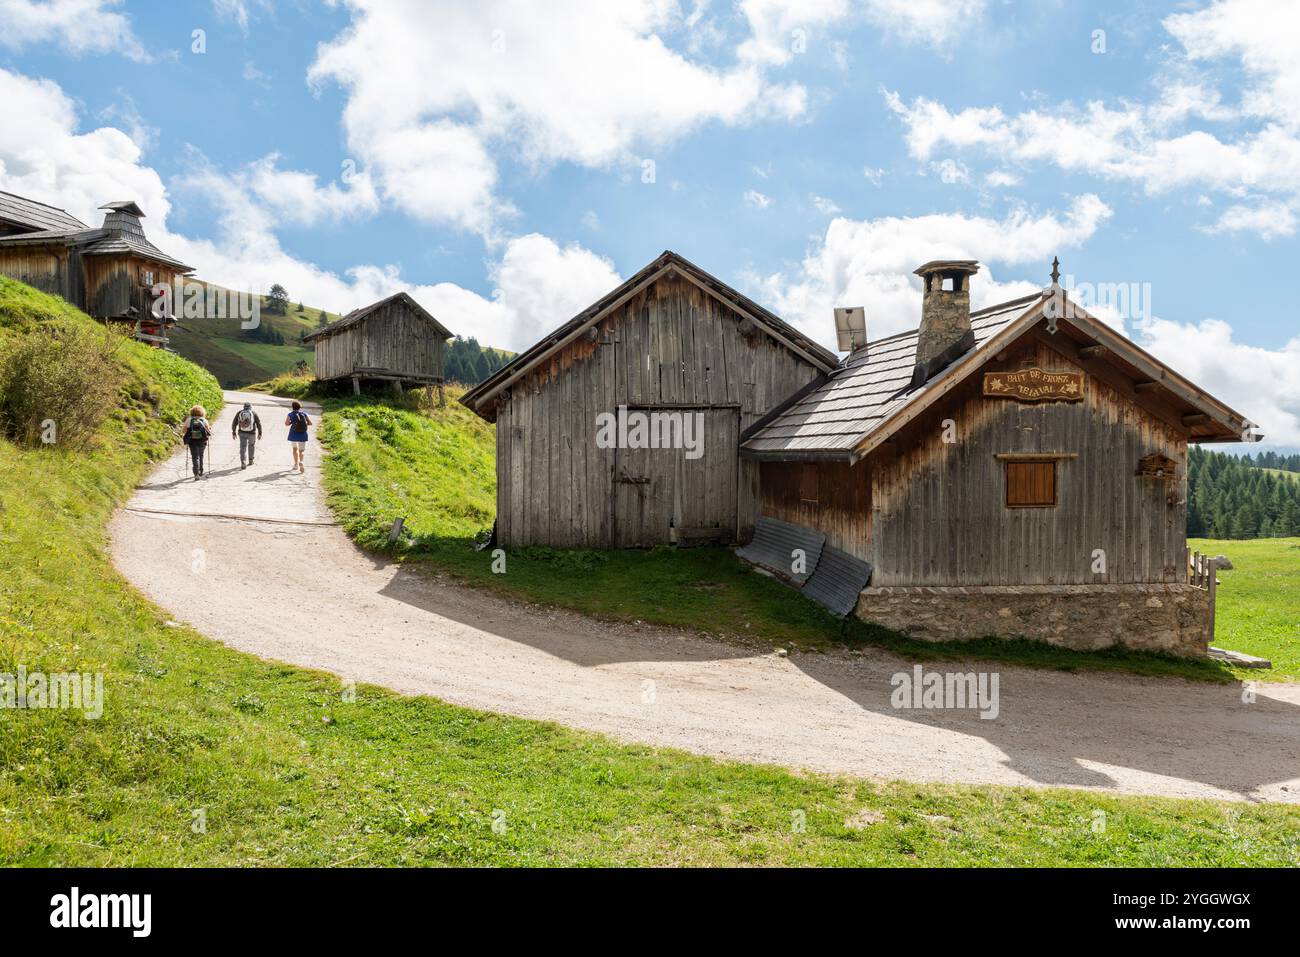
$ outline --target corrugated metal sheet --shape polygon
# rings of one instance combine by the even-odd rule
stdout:
[[[863,588],[868,584],[872,573],[871,564],[828,545],[822,551],[819,562],[803,588],[803,594],[842,618],[853,611]]]
[[[754,535],[749,544],[737,550],[736,554],[743,559],[767,569],[784,579],[803,586],[820,561],[826,538],[820,531],[761,515],[757,521]],[[796,574],[792,569],[795,549],[802,549],[804,553],[804,571]]]
[[[874,342],[847,357],[823,385],[799,399],[742,443],[743,450],[760,453],[810,452],[815,453],[847,453],[861,443],[878,425],[942,380],[942,373],[922,388],[908,392],[915,363],[917,330]],[[1038,297],[1027,297],[971,314],[977,349],[1027,310]]]

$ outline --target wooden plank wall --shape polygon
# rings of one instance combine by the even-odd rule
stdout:
[[[596,326],[595,338],[584,338],[565,347],[514,387],[497,412],[498,536],[505,545],[550,544],[562,547],[607,547],[624,542],[623,529],[638,529],[627,544],[668,543],[670,522],[720,522],[735,537],[748,538],[757,513],[758,463],[740,461],[735,452],[738,435],[715,456],[721,430],[742,430],[819,374],[817,369],[757,330],[742,333],[740,317],[715,298],[681,277],[665,277],[604,317]],[[660,480],[649,501],[633,500],[617,480],[626,468],[628,479],[649,477],[636,452],[596,448],[596,414],[616,411],[619,405],[704,411],[709,424],[704,459],[654,471]],[[672,459],[684,458],[683,450],[652,450],[649,454]]]
[[[871,484],[870,467],[865,461],[852,466],[846,463],[764,462],[761,466],[761,514],[823,531],[829,545],[870,561],[871,517]]]
[[[397,376],[408,375],[420,379],[443,376],[445,342],[429,323],[412,310],[404,301],[390,303],[349,328],[315,342],[317,377],[323,380],[349,376],[359,369]]]
[[[982,397],[982,375],[978,374],[867,459],[874,474],[872,535],[868,558],[875,567],[872,585],[1056,584],[1179,581],[1185,540],[1186,516],[1186,436],[1090,375],[1083,402],[1024,404],[1007,399]],[[1005,508],[1004,464],[996,453],[1077,453],[1057,463],[1057,506],[1053,508]],[[1049,370],[1078,371],[1077,367],[1047,346],[1031,339],[986,370],[1016,370],[1028,362]],[[1138,460],[1156,451],[1179,462],[1179,478],[1172,483],[1136,477]],[[956,422],[958,442],[942,442],[942,419]],[[1106,574],[1092,572],[1094,548],[1106,551]]]
[[[27,284],[48,293],[60,296],[74,303],[68,283],[67,256],[42,247],[11,247],[0,250],[0,274]]]

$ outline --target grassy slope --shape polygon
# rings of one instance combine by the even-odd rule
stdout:
[[[1113,798],[1078,792],[872,784],[717,762],[668,751],[615,745],[601,737],[362,688],[349,703],[333,678],[247,657],[178,627],[124,584],[103,555],[105,522],[154,458],[175,447],[170,428],[193,399],[215,407],[214,382],[175,358],[131,346],[127,357],[138,377],[96,452],[75,455],[55,449],[21,450],[0,439],[0,670],[103,671],[107,709],[99,722],[61,711],[0,711],[0,864],[469,864],[656,863],[1291,865],[1300,864],[1300,811],[1287,807]],[[55,301],[0,279],[0,336],[15,334],[11,317],[62,309]],[[1097,809],[1108,814],[1104,832],[1091,831]],[[491,829],[497,809],[504,812],[505,833]],[[876,823],[853,827],[866,811],[880,816]],[[198,810],[205,814],[206,830],[194,829]],[[806,831],[791,826],[805,814]]]
[[[855,619],[842,621],[773,580],[751,572],[726,548],[582,551],[529,548],[511,551],[504,576],[491,573],[491,554],[470,548],[473,537],[491,527],[495,499],[494,431],[454,400],[460,391],[452,387],[446,409],[393,408],[386,399],[326,394],[322,438],[332,449],[324,477],[330,503],[351,536],[365,548],[387,549],[387,536],[394,517],[405,517],[407,533],[397,550],[407,561],[431,563],[464,581],[527,600],[566,607],[597,616],[641,620],[789,648],[819,649],[841,644],[882,646],[916,660],[960,660],[974,658],[1070,670],[1121,670],[1147,675],[1175,675],[1197,680],[1232,681],[1246,673],[1216,663],[1118,651],[1084,654],[1031,642],[990,639],[953,645],[915,641]],[[313,387],[310,379],[287,376],[255,388],[305,398]]]
[[[1257,679],[1300,678],[1300,538],[1284,539],[1226,540],[1193,539],[1190,546],[1212,556],[1223,554],[1233,561],[1234,569],[1218,571],[1220,585],[1217,590],[1216,645],[1268,658],[1273,662],[1273,670],[1252,672],[1251,677]]]
[[[277,329],[285,338],[284,346],[255,342],[242,338],[239,321],[235,319],[182,319],[171,337],[171,345],[178,353],[212,372],[224,388],[238,388],[285,373],[301,360],[314,367],[314,349],[298,342],[301,333],[316,331],[320,309],[308,307],[301,313],[297,312],[297,302],[291,302],[286,316],[272,315],[266,309],[266,298],[262,297],[261,322]],[[337,314],[327,313],[328,321],[338,319]]]

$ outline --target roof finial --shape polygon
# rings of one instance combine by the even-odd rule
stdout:
[[[1059,258],[1054,256],[1052,267],[1051,278],[1053,286],[1059,285],[1059,280],[1060,276],[1059,271]]]

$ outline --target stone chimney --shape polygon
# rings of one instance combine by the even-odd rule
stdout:
[[[927,263],[914,271],[924,279],[923,301],[912,386],[916,388],[974,346],[975,342],[970,321],[970,278],[979,270],[978,262],[971,260],[940,260]]]

